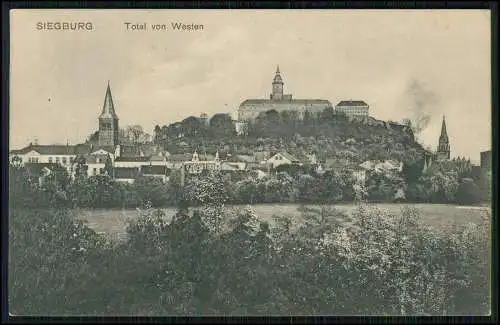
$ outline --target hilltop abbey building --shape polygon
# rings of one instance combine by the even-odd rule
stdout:
[[[272,85],[272,92],[270,95],[270,99],[248,99],[241,103],[238,110],[238,121],[250,121],[256,118],[259,114],[273,109],[278,112],[287,111],[296,111],[301,118],[307,110],[312,113],[319,113],[323,112],[325,108],[333,108],[332,104],[328,100],[320,99],[293,99],[291,94],[284,94],[283,87],[284,85],[278,65]]]

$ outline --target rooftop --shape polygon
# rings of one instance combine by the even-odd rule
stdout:
[[[31,144],[26,147],[18,150],[11,150],[10,153],[15,154],[23,155],[28,153],[34,151],[42,155],[68,155],[85,154],[90,152],[90,145],[83,144],[73,145],[33,145]]]
[[[132,156],[130,157],[118,157],[114,160],[117,162],[142,162],[149,161],[150,159],[150,157],[136,156]]]
[[[342,101],[340,102],[335,106],[367,106],[369,105],[365,102],[360,100],[350,100],[346,101]]]
[[[141,171],[143,174],[150,175],[167,175],[170,173],[170,169],[165,166],[154,166],[145,165],[141,166]]]
[[[321,99],[288,99],[290,100],[285,99],[281,100],[261,99],[248,99],[246,100],[240,104],[240,107],[247,106],[245,105],[262,104],[287,105],[291,103],[300,104],[320,104],[330,106],[332,106],[331,102],[327,100]]]

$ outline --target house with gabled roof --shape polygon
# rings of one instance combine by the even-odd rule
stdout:
[[[105,167],[107,159],[109,154],[105,153],[101,153],[97,154],[90,154],[82,156],[85,160],[87,167],[87,174],[89,177],[92,176],[102,175],[105,174]]]
[[[304,163],[296,157],[287,152],[283,151],[275,154],[269,158],[266,162],[268,164],[273,168],[275,168],[281,165],[287,165],[285,164],[291,165],[295,164],[296,165],[301,165]]]

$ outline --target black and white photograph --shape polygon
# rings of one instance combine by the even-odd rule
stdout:
[[[492,303],[492,119],[491,10],[221,10],[15,9],[10,11],[8,199],[8,310],[10,316],[437,316],[490,316]]]

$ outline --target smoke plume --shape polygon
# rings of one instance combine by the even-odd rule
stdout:
[[[438,96],[430,90],[425,88],[418,80],[413,80],[407,89],[405,97],[409,100],[410,119],[412,126],[413,132],[416,136],[423,131],[429,124],[431,119],[432,113],[435,109],[439,101]]]

